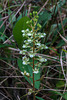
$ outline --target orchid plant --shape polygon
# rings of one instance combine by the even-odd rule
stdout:
[[[30,65],[31,68],[32,66],[33,76],[32,74],[33,82],[33,89],[31,93],[29,92],[30,95],[33,91],[33,96],[34,94],[33,99],[34,100],[35,100],[35,91],[34,93],[35,89],[35,85],[34,74],[38,74],[39,73],[39,69],[42,65],[42,63],[47,61],[47,59],[43,58],[45,57],[39,56],[36,54],[39,53],[40,50],[44,49],[48,49],[48,47],[44,44],[41,43],[41,39],[45,37],[46,35],[46,33],[42,33],[38,31],[41,29],[41,26],[38,22],[37,24],[39,16],[38,17],[37,12],[33,11],[33,13],[30,13],[31,20],[26,22],[29,26],[31,29],[32,30],[26,29],[27,30],[22,30],[22,36],[27,38],[26,39],[25,41],[24,39],[24,43],[22,47],[22,50],[20,50],[20,54],[21,54],[25,55],[22,57],[22,64],[28,66],[26,65]],[[25,77],[30,77],[30,72],[29,74],[26,70],[23,72],[21,72],[21,74],[27,76]],[[32,62],[30,62],[30,59],[32,59]],[[37,61],[35,64],[34,61],[37,60]]]

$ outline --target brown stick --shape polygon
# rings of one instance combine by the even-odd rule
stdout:
[[[43,6],[41,8],[38,13],[39,14],[47,4],[49,0],[47,0]]]
[[[62,19],[60,12],[58,5],[57,3],[58,12],[60,19],[61,23],[64,36],[65,38],[65,33],[63,24]]]

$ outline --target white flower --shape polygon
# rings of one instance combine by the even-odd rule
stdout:
[[[28,95],[31,95],[33,91],[32,89],[29,89]]]
[[[33,32],[33,30],[30,31]]]
[[[25,56],[21,58],[24,60],[29,61],[29,60],[30,59]]]
[[[26,76],[29,77],[31,75],[28,73],[26,73]]]
[[[32,42],[32,40],[30,39],[26,40],[29,42]]]
[[[28,37],[29,36],[33,35],[31,33],[27,33]]]
[[[29,77],[31,75],[25,71],[23,72],[21,72],[21,74],[26,76]]]
[[[35,40],[37,44],[38,41],[39,40]]]
[[[47,33],[43,33],[44,37],[46,34]]]
[[[39,62],[38,67],[41,67],[41,63],[40,64]]]
[[[22,54],[26,54],[27,51],[25,50],[20,50],[19,53]]]
[[[47,34],[43,33],[40,33],[39,31],[38,36],[38,37],[42,38],[43,37]]]
[[[41,49],[44,49],[45,47],[45,45],[43,44],[41,44]]]
[[[35,53],[29,53],[29,55],[32,59],[35,55]]]
[[[38,35],[40,36],[41,34],[39,31]]]
[[[48,49],[47,45],[46,47],[45,45],[45,49]]]
[[[28,95],[31,95],[31,92],[28,92]]]
[[[45,59],[45,63],[47,60],[48,59]]]
[[[48,60],[44,58],[40,56],[39,56],[38,60],[41,62],[46,62]]]
[[[44,37],[44,35],[40,35],[40,37]]]
[[[34,66],[41,67],[41,63],[38,63]]]
[[[27,48],[27,46],[25,45],[21,46],[24,48]]]
[[[22,50],[20,50],[19,53],[22,54]]]
[[[39,46],[42,44],[38,42],[38,43],[35,44]]]
[[[44,58],[40,58],[39,60],[40,62],[44,62]]]
[[[32,54],[29,55],[31,58],[35,56]]]
[[[26,40],[24,40],[24,43],[27,45],[30,43]]]
[[[33,71],[33,73],[37,74],[38,72],[39,74],[39,69],[35,68]]]
[[[25,61],[22,62],[24,63],[22,64],[27,65],[27,62]]]
[[[27,45],[30,43],[26,42],[26,46]]]
[[[24,40],[24,43],[26,43],[26,40]]]
[[[26,50],[21,51],[24,52],[26,52]]]
[[[26,36],[24,32],[22,35],[23,37]]]
[[[24,65],[28,65],[30,62],[29,61],[29,57],[28,59],[25,55],[22,59],[24,61],[22,62]]]
[[[28,51],[24,50],[22,52],[23,54],[27,54],[25,53]]]
[[[26,29],[26,31],[29,31],[29,29]]]
[[[32,72],[36,74],[40,71],[37,70],[38,71],[34,71]]]
[[[25,30],[20,31],[23,32],[25,32]]]
[[[25,75],[23,74],[25,73],[21,72],[22,75]]]

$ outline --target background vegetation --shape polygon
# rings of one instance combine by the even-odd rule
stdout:
[[[46,37],[40,41],[43,41],[41,42],[48,46],[48,48],[49,49],[40,51],[39,54],[42,54],[47,60],[43,67],[40,68],[40,73],[38,76],[38,77],[43,76],[43,78],[36,83],[36,92],[38,89],[38,92],[36,94],[36,100],[67,100],[67,1],[65,0],[0,0],[0,100],[32,100],[33,98],[32,94],[30,95],[24,95],[27,94],[29,89],[33,87],[31,85],[28,81],[28,78],[24,77],[21,73],[22,69],[22,59],[21,59],[23,55],[18,53],[20,49],[21,51],[24,40],[23,36],[22,38],[22,34],[21,30],[24,30],[28,28],[27,24],[26,26],[26,20],[27,22],[30,18],[29,14],[33,12],[33,11],[37,11],[39,16],[38,23],[40,23],[42,26],[40,32],[46,33]]]

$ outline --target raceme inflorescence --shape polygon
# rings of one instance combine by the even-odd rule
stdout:
[[[41,26],[38,22],[39,15],[38,17],[37,12],[34,11],[33,13],[30,13],[31,20],[26,22],[31,29],[29,29],[29,28],[25,30],[21,30],[22,32],[22,37],[25,37],[24,43],[22,47],[22,50],[20,50],[20,54],[21,54],[25,55],[22,57],[22,64],[28,66],[29,64],[31,68],[32,67],[33,74],[32,72],[33,76],[32,74],[33,77],[31,78],[34,78],[34,74],[38,74],[39,73],[39,69],[42,65],[43,63],[47,61],[48,60],[43,57],[39,55],[38,57],[37,54],[38,52],[39,54],[39,51],[44,49],[48,49],[48,47],[44,44],[41,43],[41,41],[46,35],[46,33],[42,33],[39,31],[41,28]],[[25,69],[23,73],[22,71],[21,74],[26,76],[29,77],[30,77],[30,73],[28,73]],[[32,58],[32,62],[30,61]],[[36,64],[35,62],[36,60]]]

